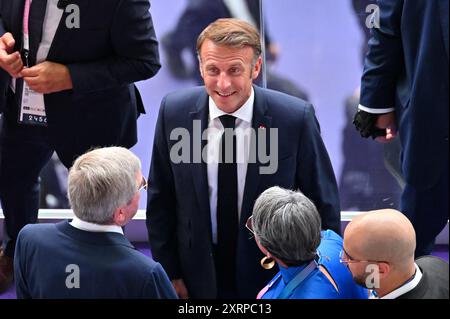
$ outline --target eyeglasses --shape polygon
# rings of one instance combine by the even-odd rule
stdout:
[[[142,190],[142,189],[147,190],[148,186],[147,180],[146,180],[144,176],[142,176],[142,178],[141,183],[138,189],[138,192]]]
[[[339,258],[340,263],[347,265],[353,263],[360,263],[364,262],[369,263],[385,263],[389,264],[388,262],[384,261],[366,260],[359,260],[355,259],[348,254],[343,247],[340,253]]]
[[[252,214],[247,220],[247,221],[245,225],[248,230],[254,235],[253,227],[252,218]]]

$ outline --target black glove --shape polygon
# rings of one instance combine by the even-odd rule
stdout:
[[[374,140],[377,136],[378,137],[386,136],[386,129],[381,129],[375,126],[377,119],[380,114],[374,114],[370,113],[360,110],[358,110],[353,119],[353,123],[358,131],[362,137],[367,138],[371,136]]]

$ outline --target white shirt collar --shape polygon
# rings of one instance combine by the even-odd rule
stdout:
[[[101,225],[88,222],[82,220],[74,216],[71,222],[70,221],[71,226],[84,231],[95,232],[111,232],[118,233],[123,235],[123,231],[121,227],[117,225]]]
[[[384,296],[378,299],[395,299],[402,295],[403,295],[415,288],[419,283],[422,277],[422,273],[420,269],[416,263],[415,264],[416,271],[413,279],[400,287],[396,289]]]
[[[254,99],[254,90],[252,86],[251,90],[251,94],[248,100],[237,110],[229,115],[232,115],[239,119],[248,123],[251,123],[253,115]],[[209,96],[209,117],[210,121],[215,119],[223,115],[229,114],[219,109],[212,98]]]

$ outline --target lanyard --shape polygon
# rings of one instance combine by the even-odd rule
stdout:
[[[32,0],[25,0],[24,16],[23,21],[23,29],[24,41],[23,46],[24,50],[29,51],[29,17],[31,4]]]
[[[29,21],[30,9],[32,0],[25,0],[24,14],[23,21],[23,57],[25,66],[29,66],[28,58],[29,56],[29,45],[30,47],[29,38]]]
[[[289,282],[277,298],[278,299],[286,299],[292,294],[293,290],[299,286],[318,266],[318,262],[316,260],[318,256],[315,256],[317,257],[313,260],[301,271]]]

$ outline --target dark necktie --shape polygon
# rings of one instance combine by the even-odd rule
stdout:
[[[29,66],[32,66],[36,64],[36,58],[39,45],[42,39],[43,28],[43,24],[45,16],[46,10],[47,0],[33,0],[31,4],[28,23],[29,33],[29,41],[30,45],[29,50]]]
[[[236,138],[234,134],[229,136],[224,132],[221,139],[220,146],[220,155],[218,173],[217,223],[218,240],[217,249],[217,270],[219,297],[221,292],[227,296],[232,297],[236,290],[236,251],[238,232],[238,205],[237,201],[238,193],[236,154]],[[224,115],[219,118],[225,129],[234,129],[236,117],[229,115]],[[226,137],[229,139],[227,142]]]

